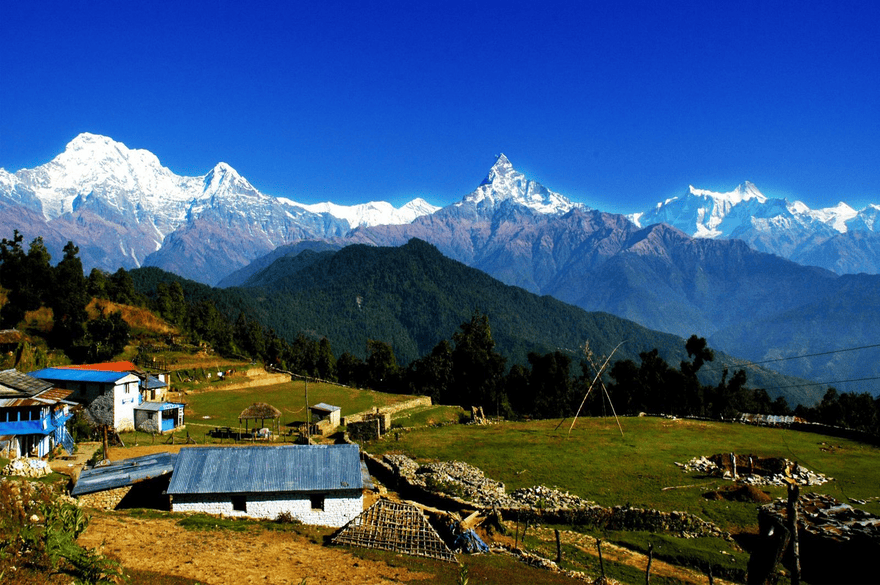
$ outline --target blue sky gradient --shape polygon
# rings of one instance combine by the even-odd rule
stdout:
[[[261,191],[309,203],[330,200],[343,205],[383,199],[399,205],[418,195],[437,205],[449,204],[475,188],[502,151],[522,173],[573,199],[606,211],[635,212],[693,186],[726,191],[749,179],[767,195],[802,200],[815,209],[845,201],[857,207],[880,202],[880,8],[879,2],[467,2],[119,2],[93,1],[35,2],[7,4],[0,25],[0,166],[11,171],[48,162],[77,134],[87,130],[152,152],[177,175],[203,175],[219,161],[228,162]]]

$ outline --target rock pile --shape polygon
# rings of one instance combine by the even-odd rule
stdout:
[[[36,478],[43,477],[50,474],[51,470],[47,462],[41,459],[27,458],[18,458],[9,462],[3,469],[2,474],[20,476],[31,478]]]
[[[864,537],[880,542],[880,518],[874,515],[841,502],[830,496],[822,494],[811,493],[802,496],[798,499],[799,515],[799,527],[809,533],[833,540],[845,541],[855,538]],[[773,516],[777,522],[784,525],[787,519],[786,500],[780,498],[762,508],[761,513]]]
[[[764,458],[723,455],[715,455],[710,458],[704,456],[696,457],[685,463],[674,463],[687,472],[698,472],[754,486],[786,486],[788,478],[794,479],[798,485],[812,486],[826,484],[830,479],[822,474],[814,472],[794,462],[781,458]],[[734,477],[733,469],[737,469]]]
[[[582,508],[595,505],[592,501],[585,500],[576,495],[542,486],[537,486],[529,488],[523,488],[516,490],[509,495],[508,500],[513,504],[505,507],[524,507],[554,509],[569,509]]]
[[[504,484],[486,477],[480,469],[459,461],[433,463],[422,465],[403,455],[384,455],[383,462],[407,484],[435,493],[439,492],[457,502],[485,509],[493,509],[506,518],[516,518],[522,521],[589,525],[614,530],[642,530],[673,533],[685,537],[710,536],[731,537],[714,525],[695,516],[681,512],[664,512],[619,506],[607,508],[566,492],[542,486],[519,489],[510,494],[505,493]]]

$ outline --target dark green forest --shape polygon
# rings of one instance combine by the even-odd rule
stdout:
[[[29,310],[50,306],[55,321],[49,341],[76,362],[109,360],[128,343],[128,327],[117,313],[88,320],[84,309],[92,297],[148,308],[178,327],[191,343],[208,343],[221,354],[252,359],[306,376],[380,390],[430,395],[437,403],[483,406],[487,413],[510,417],[567,417],[576,414],[635,414],[641,412],[728,418],[740,413],[791,414],[785,393],[768,391],[755,379],[783,385],[791,380],[768,371],[746,372],[733,359],[714,352],[696,335],[687,340],[647,330],[631,322],[601,313],[591,313],[501,283],[476,270],[442,256],[433,246],[417,240],[399,248],[348,247],[335,252],[307,252],[280,258],[241,287],[217,290],[151,267],[108,274],[95,269],[85,278],[75,245],[69,243],[56,267],[38,237],[25,252],[20,234],[0,243],[0,284],[7,292],[7,302],[0,311],[0,325],[14,328]],[[798,401],[817,406],[797,410],[815,420],[867,430],[877,428],[876,402],[868,396],[842,394],[830,388],[822,400]]]

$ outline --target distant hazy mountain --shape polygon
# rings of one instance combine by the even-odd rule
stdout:
[[[663,223],[673,226],[692,236],[699,238],[741,239],[755,249],[784,257],[805,265],[819,266],[842,274],[862,272],[872,274],[880,273],[880,205],[870,205],[859,211],[842,202],[835,207],[813,210],[801,202],[767,198],[752,183],[746,182],[730,192],[720,193],[690,187],[684,195],[661,202],[650,211],[629,216],[632,221],[641,226]]]
[[[107,137],[83,133],[69,143],[64,152],[45,165],[12,173],[0,168],[0,225],[8,238],[16,228],[29,239],[42,235],[56,259],[68,239],[80,245],[80,257],[87,268],[96,267],[112,272],[121,267],[158,266],[201,282],[215,283],[228,274],[281,245],[304,239],[325,238],[344,235],[352,226],[403,222],[436,209],[419,198],[399,209],[382,202],[347,207],[331,204],[303,205],[289,199],[263,195],[229,165],[220,162],[203,177],[181,177],[162,166],[156,156],[145,150],[133,150]]]

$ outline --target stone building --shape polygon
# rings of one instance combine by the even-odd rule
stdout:
[[[363,511],[363,480],[359,449],[356,445],[287,445],[283,446],[219,447],[181,448],[167,492],[171,497],[171,510],[177,512],[199,512],[268,519],[274,519],[285,513],[306,524],[341,527]]]

